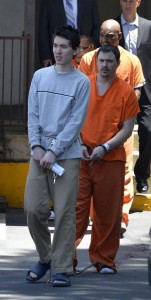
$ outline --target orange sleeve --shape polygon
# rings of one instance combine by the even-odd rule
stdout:
[[[125,107],[125,112],[123,120],[126,121],[124,120],[128,120],[136,116],[140,111],[138,102],[137,98],[133,89],[132,89],[130,93],[129,92],[129,96]]]
[[[140,87],[140,86],[144,85],[145,81],[145,80],[142,68],[141,63],[138,57],[136,56],[134,56],[133,65],[134,63],[134,88]]]
[[[133,54],[121,47],[120,48],[120,64],[118,68],[117,69],[117,74],[119,78],[123,79],[123,80],[134,88],[136,88],[142,86],[144,86],[143,85],[145,81],[143,73],[142,68],[140,61],[137,56]]]

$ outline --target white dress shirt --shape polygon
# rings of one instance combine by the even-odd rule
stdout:
[[[123,33],[125,41],[125,46],[126,50],[127,50],[132,53],[136,55],[137,55],[137,48],[138,30],[138,15],[136,15],[136,17],[135,21],[131,23],[127,22],[122,13],[121,18],[121,23],[123,31]]]

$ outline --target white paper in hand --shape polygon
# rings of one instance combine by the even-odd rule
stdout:
[[[61,166],[56,163],[54,163],[54,164],[51,169],[51,170],[59,176],[62,176],[64,174],[65,170],[65,169],[61,167]]]

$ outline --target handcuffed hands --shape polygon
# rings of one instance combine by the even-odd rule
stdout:
[[[40,166],[44,169],[50,169],[52,167],[56,160],[56,158],[55,154],[51,151],[47,151],[40,161]]]
[[[82,147],[82,159],[85,160],[89,160],[90,159],[90,155],[89,155],[87,147],[84,145],[80,146]]]
[[[45,154],[45,149],[44,151],[41,147],[38,146],[34,147],[35,148],[31,151],[33,152],[32,156],[35,161],[40,162],[42,158]]]
[[[90,156],[90,161],[100,160],[104,157],[105,153],[105,151],[103,147],[102,146],[98,146],[94,148]]]

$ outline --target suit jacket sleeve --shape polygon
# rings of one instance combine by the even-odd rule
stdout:
[[[120,15],[116,18],[114,19],[120,24],[121,32],[122,32],[122,36],[120,40],[119,41],[119,45],[123,47],[124,49],[125,47],[125,43],[123,31],[121,21],[121,15]]]
[[[48,1],[46,0],[42,0],[41,3],[41,9],[39,21],[39,30],[38,43],[40,59],[42,61],[46,59],[52,59],[53,56],[52,51],[52,46],[51,35],[49,31],[49,20],[51,17],[50,12],[51,14],[51,10],[49,6],[48,8]]]
[[[92,35],[94,42],[95,48],[99,47],[100,45],[99,40],[100,24],[101,22],[100,21],[99,12],[98,14],[98,9],[96,1],[97,0],[93,1],[92,14],[92,24],[93,22],[92,29]]]

